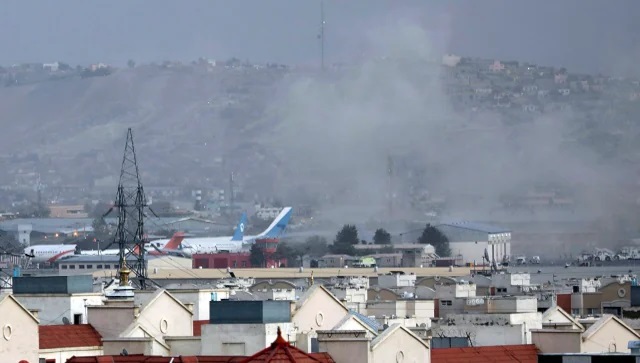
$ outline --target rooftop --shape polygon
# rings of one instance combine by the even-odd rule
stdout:
[[[90,324],[81,324],[79,325],[39,325],[39,345],[40,349],[53,349],[60,348],[83,347],[95,347],[102,346],[102,337]]]
[[[478,222],[464,221],[457,222],[443,223],[435,227],[443,226],[447,226],[466,229],[476,231],[492,234],[501,233],[505,233],[512,232],[508,228],[500,227],[488,224]]]
[[[507,362],[530,363],[538,363],[538,352],[535,345],[510,345],[508,346],[493,346],[477,347],[449,348],[433,349],[431,353],[431,360],[435,363],[464,363],[468,362],[481,363]]]
[[[293,346],[282,337],[280,328],[278,326],[276,340],[268,347],[242,361],[243,363],[256,362],[271,362],[275,363],[298,362],[312,362],[335,363],[333,359],[326,353],[307,353]]]
[[[418,276],[467,276],[470,272],[470,268],[454,268],[450,272],[448,267],[424,268],[394,268],[378,268],[377,272],[372,268],[323,268],[305,269],[301,271],[297,268],[256,268],[232,269],[237,278],[275,279],[285,279],[308,278],[313,274],[314,278],[328,278],[338,276],[355,276],[376,277],[380,274],[384,274],[393,271],[401,270],[408,274],[412,273]],[[153,280],[170,279],[222,279],[228,277],[228,272],[224,269],[208,269],[162,268],[153,274]],[[104,273],[99,271],[92,274],[96,277],[101,277]]]

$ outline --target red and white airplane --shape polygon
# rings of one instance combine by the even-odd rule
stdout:
[[[65,256],[73,255],[76,250],[76,244],[69,244],[67,245],[39,245],[29,246],[24,249],[25,255],[30,258],[32,262],[41,263],[53,263],[59,259]]]
[[[25,255],[31,258],[31,262],[42,263],[53,263],[61,258],[75,254],[77,245],[73,244],[59,244],[57,245],[37,245],[26,247],[24,250]],[[176,256],[186,256],[181,251],[181,244],[185,234],[177,233],[161,248],[157,248],[149,244],[146,245],[145,249],[150,256],[163,256],[167,255]],[[82,255],[118,255],[119,249],[109,249],[107,250],[87,250],[79,252]]]

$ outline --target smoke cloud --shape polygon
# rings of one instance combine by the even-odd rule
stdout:
[[[328,70],[325,74],[291,78],[284,83],[271,111],[282,121],[270,141],[289,172],[281,182],[285,191],[305,189],[307,194],[323,196],[324,217],[338,224],[384,218],[388,191],[387,158],[404,159],[405,168],[397,166],[397,179],[405,178],[419,169],[425,172],[420,185],[434,195],[446,195],[448,208],[443,218],[454,219],[493,220],[509,217],[509,212],[501,212],[500,197],[508,193],[523,195],[539,184],[550,190],[558,186],[581,203],[573,213],[592,216],[610,213],[608,202],[615,185],[625,178],[623,171],[617,166],[604,163],[591,147],[572,141],[580,131],[580,116],[572,111],[538,113],[524,117],[519,109],[509,113],[492,110],[456,108],[452,100],[460,96],[448,94],[448,90],[465,87],[460,80],[452,80],[454,72],[440,64],[442,53],[432,48],[430,34],[416,23],[398,23],[378,28],[365,34],[364,61],[353,67]],[[399,198],[395,216],[402,218],[425,219],[409,207],[409,200]],[[398,181],[393,190],[400,194]]]

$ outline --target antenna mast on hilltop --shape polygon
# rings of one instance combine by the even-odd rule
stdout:
[[[147,203],[142,184],[140,180],[131,127],[128,130],[115,204],[118,212],[118,224],[114,243],[118,243],[119,253],[119,268],[121,276],[121,284],[126,282],[129,271],[134,273],[136,278],[131,280],[141,289],[147,288],[147,267],[145,259],[144,209]]]
[[[393,211],[394,193],[393,189],[394,167],[394,162],[390,154],[387,159],[387,165],[388,187],[388,208],[389,218],[393,217]]]
[[[324,0],[321,0],[320,7],[321,18],[320,31],[318,38],[320,40],[321,56],[321,70],[324,70],[325,66],[324,53],[325,40],[324,31],[325,24],[324,11]]]
[[[234,185],[235,179],[234,172],[230,172],[229,185],[230,192],[229,199],[229,207],[230,211],[229,212],[231,216],[234,213],[235,209],[235,194]]]

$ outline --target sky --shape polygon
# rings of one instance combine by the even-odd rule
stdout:
[[[122,1],[88,1],[84,0],[42,1],[7,0],[0,3],[0,64],[61,60],[73,64],[100,62],[122,65],[129,59],[144,62],[170,60],[192,60],[202,57],[217,59],[237,58],[259,62],[276,62],[290,64],[318,64],[320,57],[318,36],[320,20],[320,0],[201,0],[179,1],[157,0]],[[357,57],[363,34],[381,24],[406,20],[420,24],[428,31],[435,47],[441,52],[470,56],[527,61],[548,65],[563,66],[578,72],[601,72],[607,74],[640,74],[640,22],[635,21],[640,14],[640,2],[632,0],[601,1],[597,0],[530,1],[512,0],[467,0],[451,1],[411,0],[324,0],[326,26],[325,41],[327,62],[342,62]]]

